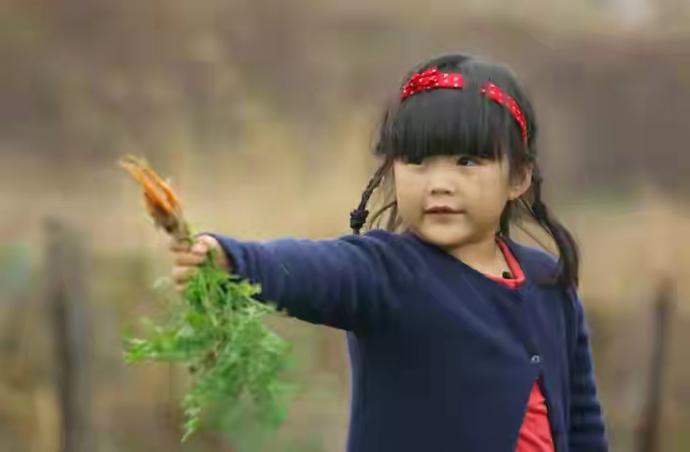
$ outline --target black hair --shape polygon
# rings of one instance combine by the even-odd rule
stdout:
[[[510,68],[466,54],[445,54],[418,64],[404,76],[403,85],[415,74],[435,66],[442,72],[461,72],[465,83],[463,89],[434,89],[413,94],[401,102],[399,89],[384,112],[373,151],[375,156],[382,161],[363,193],[360,205],[350,213],[350,225],[356,235],[366,222],[369,211],[365,208],[374,190],[382,185],[388,190],[383,196],[383,205],[370,219],[369,228],[377,218],[379,227],[383,213],[390,212],[384,229],[396,232],[403,224],[391,186],[393,161],[397,159],[418,161],[433,155],[467,155],[495,159],[508,158],[511,178],[524,174],[529,164],[532,168],[532,183],[526,193],[514,200],[508,201],[500,217],[499,235],[510,237],[510,224],[520,225],[520,219],[527,218],[534,221],[554,240],[559,252],[557,269],[554,274],[536,282],[548,285],[578,286],[579,262],[579,248],[573,236],[555,217],[543,202],[541,188],[543,179],[537,162],[536,141],[538,129],[532,105]],[[527,141],[523,139],[519,125],[508,109],[480,94],[481,85],[488,81],[493,82],[516,101],[523,113],[527,123]]]

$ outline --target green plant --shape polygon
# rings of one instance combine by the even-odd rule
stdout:
[[[262,425],[271,428],[279,426],[286,414],[286,402],[294,387],[280,380],[281,374],[289,365],[290,345],[267,327],[262,320],[266,315],[279,313],[273,303],[263,303],[252,297],[260,291],[260,285],[251,283],[214,266],[215,255],[212,250],[188,282],[182,296],[170,292],[166,297],[167,315],[161,322],[143,318],[146,334],[143,338],[126,333],[124,343],[124,359],[129,365],[147,360],[182,363],[186,366],[192,378],[191,386],[181,402],[185,417],[183,442],[200,427],[205,410],[208,418],[223,417],[223,411],[239,407]],[[141,160],[127,156],[121,163],[137,180],[143,188],[147,208],[156,225],[162,227],[177,240],[191,243],[191,232],[183,218],[178,199],[167,184]],[[163,278],[155,285],[158,290],[169,289],[172,284],[168,278]]]

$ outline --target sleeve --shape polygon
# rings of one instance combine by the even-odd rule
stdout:
[[[216,233],[204,232],[196,235],[210,235],[217,239],[233,266],[232,273],[243,279],[260,284],[262,291],[255,296],[258,301],[274,303],[279,310],[286,310],[288,315],[311,323],[325,325],[349,331],[361,331],[381,327],[390,317],[394,302],[395,281],[400,279],[391,268],[395,266],[395,260],[384,237],[371,231],[364,235],[347,235],[332,239],[319,240],[283,238],[267,241],[247,241]]]
[[[568,431],[569,447],[569,452],[606,452],[609,447],[601,405],[598,399],[595,378],[595,371],[590,342],[590,330],[581,301],[575,290],[572,291],[575,323],[574,348],[571,353],[570,374],[570,423]]]

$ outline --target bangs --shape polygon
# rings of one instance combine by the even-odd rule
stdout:
[[[406,99],[395,111],[390,113],[382,130],[377,154],[405,160],[422,160],[427,157],[438,155],[464,155],[492,159],[502,159],[509,148],[516,145],[520,147],[519,133],[506,109],[482,96],[477,89],[466,87],[462,89],[438,89],[417,93]]]

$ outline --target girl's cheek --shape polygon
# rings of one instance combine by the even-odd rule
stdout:
[[[407,224],[413,223],[412,224],[416,223],[420,221],[423,215],[423,207],[422,202],[419,198],[411,199],[408,197],[398,201],[398,208],[399,214]]]

